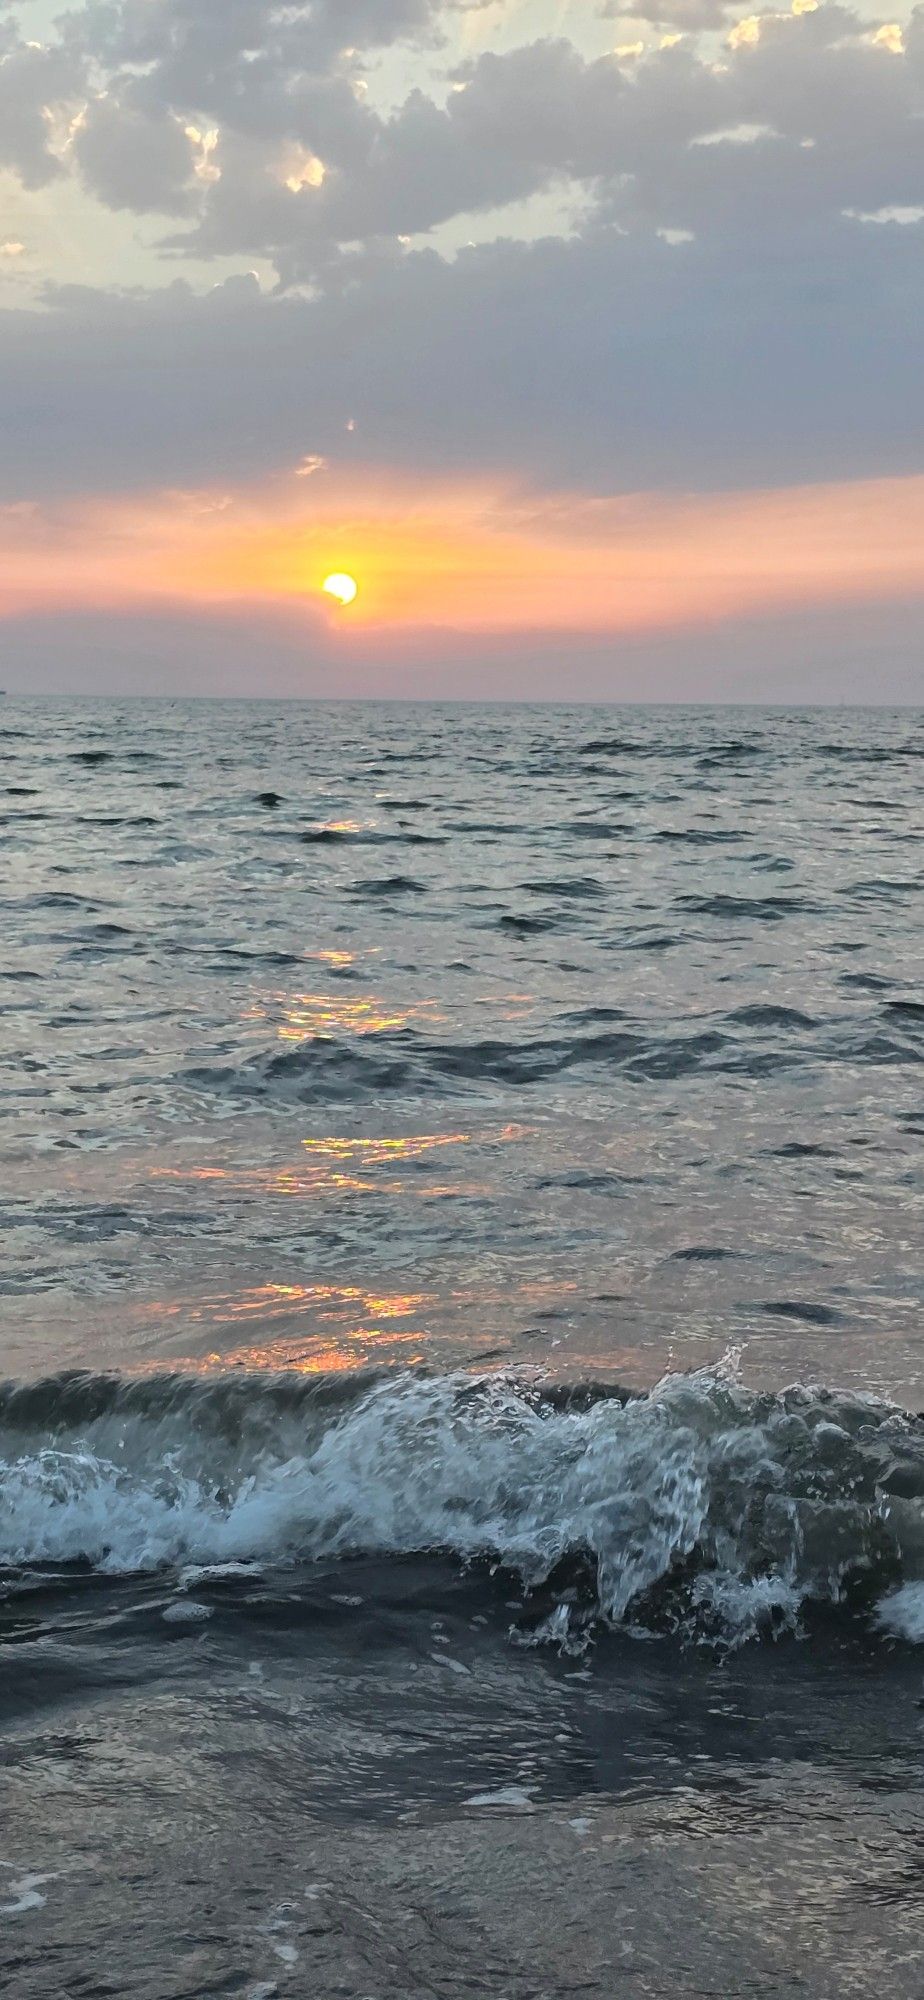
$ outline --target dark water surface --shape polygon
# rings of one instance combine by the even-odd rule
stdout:
[[[922,1989],[924,1525],[922,1279],[924,714],[917,712],[6,702],[0,704],[0,1213],[0,1978],[11,1995],[241,1996],[556,1995],[915,1995]]]

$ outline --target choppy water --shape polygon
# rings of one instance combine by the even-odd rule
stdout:
[[[239,1356],[332,1365],[423,1356],[439,1366],[519,1360],[652,1382],[668,1363],[699,1365],[746,1341],[748,1373],[774,1385],[798,1372],[910,1397],[921,1396],[918,1171],[924,1122],[922,936],[924,716],[909,713],[100,704],[49,707],[5,702],[1,711],[3,884],[2,1281],[10,1370]]]
[[[864,1994],[889,1970],[896,1994],[920,1989],[911,1915],[920,1896],[920,1642],[924,1637],[924,1393],[922,1278],[924,713],[912,712],[4,702],[0,708],[0,824],[4,941],[0,971],[0,1368],[0,1651],[11,1833],[0,1837],[16,1994],[99,1993],[444,1993],[675,1992]],[[362,1893],[340,1853],[340,1900],[292,1858],[308,1824],[323,1884],[339,1834],[379,1822],[428,1831],[399,1888],[421,1932],[409,1959],[381,1944],[389,1846],[365,1852]],[[787,1842],[814,1855],[819,1895],[789,1909],[790,1945],[736,1941],[730,1852],[755,1835],[765,1845],[758,1904],[783,1918]],[[615,1957],[569,1929],[573,1897],[627,1900],[634,1838],[667,1852]],[[103,1807],[118,1846],[154,1840],[126,1946],[117,1896],[86,1899]],[[723,1912],[725,1944],[688,1928],[686,1959],[671,1956],[677,1879]],[[531,1943],[490,1907],[521,1903],[523,1868],[558,1915]],[[426,1871],[435,1852],[463,1884],[452,1927]],[[868,1811],[871,1889],[851,1874],[850,1822]],[[186,1876],[170,1860],[178,1823],[197,1862]],[[226,1877],[246,1915],[215,1914]],[[158,1930],[164,1880],[180,1929]]]

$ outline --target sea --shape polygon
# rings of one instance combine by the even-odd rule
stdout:
[[[7,699],[0,711],[0,1989],[11,2000],[399,2000],[711,1997],[904,2000],[924,1990],[924,876],[924,710]]]

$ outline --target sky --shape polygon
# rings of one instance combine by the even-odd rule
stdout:
[[[0,683],[11,692],[593,699],[924,702],[924,7],[867,8],[794,0],[782,11],[692,0],[434,0],[84,0],[0,0]],[[342,607],[321,587],[332,570],[356,578],[356,600]]]

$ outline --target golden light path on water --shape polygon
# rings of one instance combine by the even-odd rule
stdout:
[[[275,1166],[249,1165],[230,1167],[216,1163],[161,1166],[151,1169],[150,1180],[195,1185],[224,1184],[230,1192],[254,1196],[321,1197],[327,1194],[399,1194],[422,1201],[454,1195],[485,1193],[482,1183],[458,1179],[453,1181],[411,1180],[398,1177],[402,1164],[417,1162],[433,1152],[468,1147],[475,1143],[475,1135],[465,1130],[395,1136],[319,1136],[298,1142],[307,1159]],[[479,1146],[490,1147],[520,1143],[532,1136],[532,1128],[511,1124],[479,1135]]]
[[[435,999],[427,996],[411,1002],[388,1001],[374,994],[352,998],[325,990],[272,993],[242,1011],[241,1022],[274,1024],[278,1039],[297,1042],[386,1033],[399,1033],[421,1021],[435,1027],[446,1024],[447,1014]],[[523,1020],[533,1006],[532,995],[513,992],[506,995],[473,995],[472,1005],[490,1007],[505,1021]]]
[[[319,1285],[270,1282],[235,1293],[216,1293],[207,1297],[148,1302],[144,1315],[150,1320],[229,1329],[248,1323],[261,1328],[310,1316],[317,1323],[314,1329],[302,1332],[298,1327],[191,1355],[149,1358],[132,1371],[147,1374],[179,1371],[205,1375],[227,1369],[307,1373],[344,1372],[391,1360],[412,1366],[423,1362],[442,1324],[473,1305],[483,1309],[486,1327],[509,1300],[504,1287],[494,1284],[448,1287],[444,1293],[408,1291],[381,1292],[358,1285]],[[535,1312],[566,1299],[577,1290],[574,1282],[538,1279],[523,1288],[520,1305]],[[484,1347],[484,1360],[490,1360],[494,1351]],[[409,1328],[400,1323],[409,1318],[417,1322]]]
[[[288,1369],[303,1373],[344,1372],[388,1360],[413,1365],[424,1360],[431,1340],[477,1307],[479,1327],[489,1328],[508,1299],[486,1270],[483,1281],[432,1288],[387,1289],[359,1282],[314,1283],[288,1277],[192,1297],[148,1301],[143,1314],[150,1321],[214,1330],[251,1326],[260,1333],[244,1342],[211,1347],[204,1353],[157,1358],[142,1363],[143,1372],[177,1369],[206,1374],[223,1369]],[[397,1134],[322,1134],[306,1136],[297,1142],[302,1159],[278,1164],[169,1163],[151,1169],[152,1181],[227,1189],[230,1199],[313,1199],[398,1195],[415,1202],[487,1194],[487,1185],[468,1179],[402,1178],[401,1169],[436,1154],[465,1156],[476,1145],[480,1152],[523,1143],[534,1136],[534,1127],[509,1122],[477,1133],[462,1128]],[[561,1282],[539,1279],[521,1288],[520,1308],[537,1310],[563,1293]],[[488,1334],[474,1338],[473,1360],[488,1346]]]

